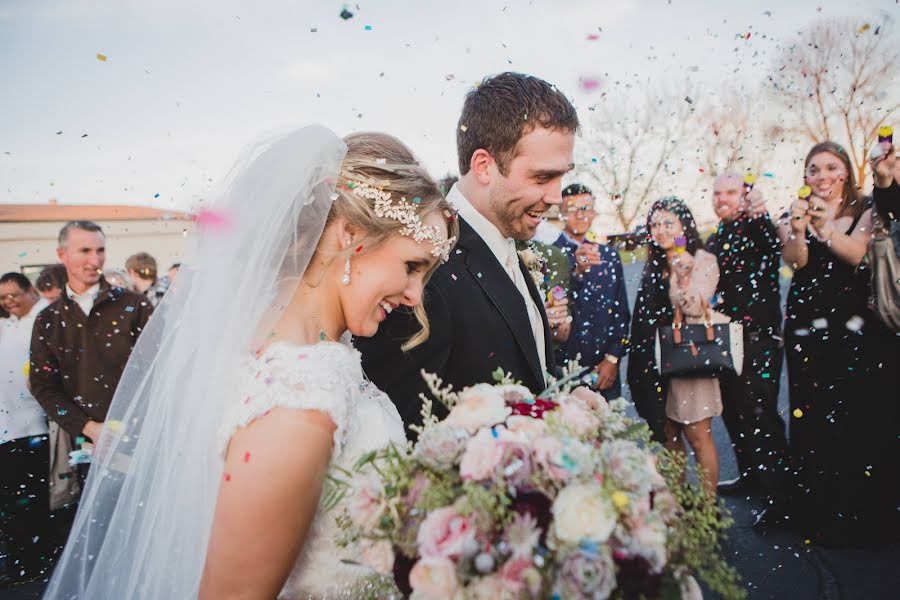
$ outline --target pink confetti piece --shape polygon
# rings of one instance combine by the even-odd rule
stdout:
[[[225,213],[218,211],[206,210],[202,210],[194,215],[194,220],[200,228],[208,230],[217,230],[221,231],[229,228],[231,224],[229,217]]]

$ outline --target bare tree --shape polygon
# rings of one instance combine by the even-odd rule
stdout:
[[[856,169],[858,185],[862,186],[867,174],[867,151],[876,142],[878,126],[889,121],[900,109],[895,81],[900,73],[900,48],[890,20],[874,25],[853,19],[821,19],[800,33],[796,44],[783,48],[768,77],[768,84],[776,101],[786,108],[782,121],[787,132],[816,143],[829,139],[844,144]]]
[[[685,154],[681,148],[696,120],[694,102],[689,93],[672,93],[649,91],[643,97],[607,95],[593,106],[579,146],[576,175],[583,180],[592,183],[610,202],[609,208],[623,231],[630,231],[636,218],[644,212],[651,202],[666,193],[672,193],[671,185]]]
[[[781,129],[776,125],[767,122],[749,93],[735,90],[720,96],[711,94],[703,95],[706,99],[698,111],[700,120],[699,135],[696,141],[699,164],[703,165],[701,176],[714,176],[725,172],[742,171],[760,174],[767,168],[772,160],[777,141],[781,136]]]

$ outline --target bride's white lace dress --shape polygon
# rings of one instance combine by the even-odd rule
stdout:
[[[331,464],[350,468],[362,453],[385,446],[392,441],[402,444],[405,438],[402,420],[388,397],[364,378],[359,353],[348,344],[325,341],[314,345],[299,346],[282,342],[275,342],[259,355],[247,360],[241,374],[239,401],[224,413],[220,434],[220,447],[224,451],[235,430],[276,407],[320,410],[329,414],[336,426]],[[343,548],[336,545],[335,538],[339,531],[335,521],[338,509],[327,513],[319,508],[302,551],[280,595],[279,599],[334,598],[350,598],[354,583],[374,573],[369,568],[345,563],[342,559],[358,561],[361,555],[351,546]]]

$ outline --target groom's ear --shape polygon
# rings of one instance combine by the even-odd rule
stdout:
[[[478,182],[483,185],[490,184],[492,173],[491,167],[495,165],[495,161],[488,151],[482,148],[478,148],[472,155],[470,159],[470,171]]]

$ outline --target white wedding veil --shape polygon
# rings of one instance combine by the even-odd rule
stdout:
[[[99,600],[178,600],[196,597],[204,563],[223,466],[217,439],[220,415],[229,402],[237,402],[235,380],[240,360],[262,341],[295,291],[322,234],[346,147],[340,138],[322,126],[312,125],[270,138],[249,150],[236,166],[218,204],[198,223],[192,246],[174,284],[155,311],[135,347],[114,396],[69,539],[44,598]]]

